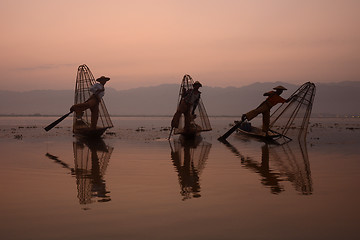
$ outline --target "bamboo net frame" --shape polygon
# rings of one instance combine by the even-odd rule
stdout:
[[[297,138],[299,140],[305,140],[307,133],[310,118],[316,90],[315,83],[307,82],[297,89],[290,97],[290,102],[282,104],[275,110],[271,116],[270,125],[270,129],[277,129],[281,134],[285,136]]]

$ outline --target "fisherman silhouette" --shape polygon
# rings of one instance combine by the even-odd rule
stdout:
[[[93,94],[83,103],[81,103],[73,105],[70,109],[71,113],[73,110],[76,114],[76,116],[77,120],[81,120],[83,113],[86,109],[90,109],[91,113],[91,129],[96,129],[98,119],[99,115],[99,104],[101,100],[105,93],[105,89],[104,87],[106,83],[110,80],[110,78],[102,76],[99,78],[95,80],[99,82],[97,83],[96,83],[90,87],[90,92]]]
[[[242,115],[242,123],[246,120],[250,121],[261,113],[263,118],[262,131],[268,134],[270,122],[270,111],[272,107],[279,103],[283,103],[288,102],[291,100],[289,99],[285,99],[280,96],[286,88],[282,86],[278,86],[272,89],[277,90],[264,93],[263,96],[267,96],[267,99],[260,104],[257,108],[247,113]]]
[[[183,113],[184,115],[185,121],[184,128],[184,132],[189,132],[191,127],[191,122],[195,117],[196,119],[195,111],[200,99],[201,93],[198,89],[203,86],[200,82],[196,81],[195,81],[193,85],[193,89],[183,89],[182,93],[182,97],[179,105],[176,112],[173,117],[172,121],[171,122],[171,127],[174,128],[178,128],[179,126],[180,118]]]

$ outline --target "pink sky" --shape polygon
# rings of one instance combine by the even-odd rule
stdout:
[[[298,84],[308,81],[319,82],[360,81],[360,0],[190,0],[170,0],[166,1],[138,0],[121,1],[117,0],[42,0],[0,0],[0,56],[1,90],[74,89],[77,67],[82,64],[87,64],[96,78],[102,75],[112,77],[107,86],[120,90],[142,86],[151,86],[166,83],[174,83],[179,84],[184,74],[189,74],[195,79],[209,86],[242,86],[256,82],[279,81]]]

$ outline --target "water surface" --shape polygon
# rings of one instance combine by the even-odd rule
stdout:
[[[71,130],[71,118],[67,119],[49,133],[42,129],[57,117],[0,117],[0,143],[1,159],[0,179],[2,196],[0,202],[0,228],[3,239],[305,239],[357,239],[357,229],[359,225],[359,193],[357,184],[360,180],[359,146],[360,134],[360,119],[312,119],[306,145],[295,141],[282,145],[269,144],[234,134],[228,138],[228,144],[220,143],[215,139],[229,129],[233,118],[221,117],[210,118],[214,131],[202,134],[202,138],[191,142],[182,140],[175,136],[167,142],[170,117],[113,117],[115,127],[108,132],[102,141],[92,142],[79,139],[73,136]]]

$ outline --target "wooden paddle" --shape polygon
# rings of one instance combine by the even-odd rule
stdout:
[[[48,125],[48,126],[44,128],[46,132],[47,131],[48,131],[52,129],[53,128],[67,117],[73,112],[71,110],[70,112],[64,115],[52,123]]]
[[[227,137],[228,137],[237,129],[238,129],[243,122],[244,121],[240,121],[236,123],[232,128],[228,130],[225,134],[218,138],[219,141],[226,141]]]

